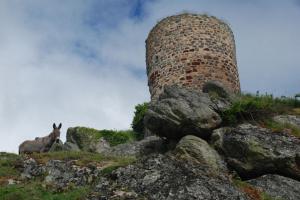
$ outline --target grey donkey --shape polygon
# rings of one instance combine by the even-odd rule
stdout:
[[[59,140],[60,134],[60,130],[62,126],[61,122],[58,127],[57,127],[55,123],[53,125],[53,130],[48,136],[42,137],[36,137],[35,140],[28,140],[23,142],[19,147],[19,154],[25,153],[42,152],[48,152],[52,145]]]

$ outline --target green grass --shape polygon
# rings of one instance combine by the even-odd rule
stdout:
[[[83,149],[85,144],[89,144],[94,141],[98,140],[99,138],[103,138],[108,142],[109,142],[110,146],[115,146],[119,144],[125,143],[136,140],[136,134],[134,131],[130,130],[123,130],[119,131],[113,130],[99,130],[91,128],[83,127],[77,127],[73,128],[69,128],[67,131],[71,133],[67,133],[67,141],[71,139],[69,137],[69,134],[70,136],[72,131],[72,137],[75,137],[80,148]]]
[[[19,155],[11,153],[8,153],[0,152],[0,178],[5,178],[5,177],[9,178],[10,177],[14,177],[19,175],[19,171],[16,168],[16,167],[20,161],[21,163],[21,158]]]
[[[274,132],[281,132],[288,129],[292,135],[297,136],[295,137],[300,137],[300,129],[297,127],[287,123],[281,124],[283,123],[279,123],[271,119],[265,119],[267,120],[262,120],[261,123],[262,126],[272,130]]]
[[[55,192],[48,189],[39,182],[30,182],[30,183],[14,185],[9,185],[1,187],[0,188],[0,194],[1,200],[82,200],[87,195],[90,190],[88,187],[75,187],[63,192]]]
[[[75,160],[77,165],[81,166],[85,166],[92,163],[98,164],[103,163],[110,163],[110,165],[123,166],[125,166],[135,161],[135,159],[136,158],[123,156],[124,157],[109,156],[105,156],[101,154],[81,151],[62,151],[58,152],[38,153],[34,153],[30,156],[35,159],[38,163],[42,163],[44,164],[50,160],[61,160],[66,161]]]
[[[131,125],[133,129],[137,134],[139,139],[143,137],[144,127],[144,122],[143,122],[146,111],[147,112],[149,104],[148,102],[144,102],[144,103],[136,105],[135,107],[134,116],[133,120]]]
[[[100,133],[101,136],[104,137],[105,140],[109,142],[111,146],[116,146],[116,145],[125,143],[130,142],[136,140],[136,134],[134,131],[130,130],[117,131],[111,130],[101,130]]]
[[[252,120],[255,121],[270,117],[277,114],[287,114],[296,112],[299,107],[300,109],[300,102],[292,98],[285,98],[283,99],[279,98],[275,98],[271,95],[256,96],[249,94],[242,94],[235,99],[232,104],[231,107],[221,113],[222,118],[225,125],[230,125],[239,123],[239,122]]]

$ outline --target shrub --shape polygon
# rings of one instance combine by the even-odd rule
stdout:
[[[132,141],[136,139],[136,134],[134,131],[130,130],[123,130],[119,131],[109,130],[101,130],[100,132],[99,130],[100,135],[107,141],[109,142],[111,146],[117,146],[115,145],[126,143]]]
[[[135,106],[134,119],[133,117],[132,126],[133,130],[137,133],[138,137],[141,138],[143,137],[144,125],[143,121],[144,119],[145,114],[148,108],[149,103],[148,102],[144,102],[146,103],[139,104]]]
[[[98,139],[103,137],[107,142],[109,142],[110,146],[115,146],[119,144],[126,143],[132,141],[136,139],[136,134],[134,131],[130,130],[123,130],[119,131],[115,130],[99,130],[91,128],[83,127],[75,127],[73,128],[69,128],[67,132],[67,141],[71,141],[71,137],[75,138],[75,141],[76,139],[78,145],[82,150],[86,151],[89,149],[84,149],[84,146],[86,146],[86,144],[89,144],[95,140],[99,140]]]
[[[235,124],[241,121],[250,120],[259,120],[263,118],[267,118],[273,115],[277,114],[281,114],[288,113],[295,108],[300,106],[299,101],[293,98],[275,98],[271,95],[256,96],[249,94],[242,94],[234,100],[230,108],[221,113],[222,119],[225,124]]]

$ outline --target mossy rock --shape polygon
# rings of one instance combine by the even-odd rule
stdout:
[[[83,127],[72,127],[74,128],[69,128],[67,131],[67,140],[66,142],[75,144],[78,146],[80,150],[85,151],[94,152],[98,152],[103,151],[100,149],[106,149],[110,147],[111,146],[113,146],[135,140],[135,134],[132,130],[125,131],[103,130],[99,130],[91,128]]]

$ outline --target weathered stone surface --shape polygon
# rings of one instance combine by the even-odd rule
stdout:
[[[221,118],[215,110],[216,109],[208,94],[198,91],[179,87],[179,86],[174,85],[172,86],[167,86],[157,101],[152,101],[147,112],[146,112],[144,120],[145,126],[152,132],[162,137],[165,137],[169,139],[179,139],[186,135],[195,135],[204,138],[208,138],[210,135],[212,130],[218,127],[221,122]]]
[[[61,189],[62,189],[66,187],[71,184],[75,184],[77,186],[83,186],[87,184],[91,184],[92,182],[96,180],[99,175],[101,170],[95,167],[84,167],[75,165],[74,161],[65,161],[55,160],[51,160],[46,163],[46,167],[47,175],[44,181],[49,184],[53,184],[56,188]]]
[[[190,160],[181,160],[171,155],[153,154],[147,158],[143,159],[132,165],[122,168],[116,170],[108,177],[101,179],[94,192],[99,194],[89,199],[99,199],[100,196],[103,199],[110,199],[115,193],[115,191],[119,191],[123,188],[127,192],[135,194],[137,195],[134,199],[147,199],[151,200],[164,199],[168,200],[207,199],[225,200],[240,199],[249,199],[246,195],[242,193],[233,185],[228,176],[221,174],[215,174],[208,170],[207,166],[202,166]]]
[[[276,116],[272,119],[275,119],[273,120],[279,123],[285,124],[289,124],[299,128],[300,130],[300,116],[290,115],[280,115]]]
[[[177,157],[181,159],[185,159],[194,161],[198,163],[203,166],[205,166],[215,172],[221,171],[225,171],[226,169],[224,162],[222,160],[216,151],[212,148],[211,148],[207,142],[203,140],[198,137],[190,135],[183,137],[177,145],[174,151]]]
[[[75,144],[70,142],[65,142],[63,148],[65,151],[80,151],[79,147]]]
[[[267,129],[249,124],[242,124],[235,128],[224,128],[215,131],[212,136],[212,142],[216,149],[225,156],[229,165],[238,172],[240,176],[247,179],[270,173],[275,173],[284,175],[296,179],[300,180],[300,158],[299,154],[300,150],[300,139],[283,133],[274,133]]]
[[[139,156],[146,155],[152,153],[165,151],[167,147],[163,144],[164,142],[162,139],[156,136],[150,136],[148,137],[147,137],[142,140],[118,145],[110,148],[105,151],[101,152],[105,155],[112,156]]]
[[[24,165],[23,170],[21,176],[24,179],[31,179],[45,175],[44,182],[51,185],[58,190],[62,190],[70,185],[83,186],[87,184],[90,184],[96,180],[100,175],[102,169],[92,165],[86,166],[81,166],[75,165],[74,159],[70,161],[52,160],[49,161],[45,164],[38,164],[34,159],[30,158],[24,161]]]
[[[80,150],[84,151],[95,152],[100,153],[107,150],[110,146],[108,142],[103,138],[101,136],[99,139],[95,133],[95,129],[86,128],[82,127],[75,127],[73,128],[68,128],[67,133],[67,140],[66,142],[72,143],[79,147]]]
[[[64,145],[62,141],[60,140],[58,140],[54,143],[53,144],[49,150],[49,152],[62,151],[64,150]]]
[[[221,83],[217,81],[207,81],[203,86],[203,90],[201,90],[205,93],[208,93],[212,102],[213,102],[215,110],[223,111],[227,109],[231,104],[235,96],[235,94],[233,93]]]
[[[34,178],[34,177],[43,175],[46,171],[45,167],[42,165],[37,163],[34,159],[30,158],[25,160],[24,159],[23,166],[23,170],[21,174],[21,178],[24,179],[29,179]]]
[[[275,199],[293,200],[300,199],[300,182],[289,178],[277,175],[265,175],[255,179],[254,179],[247,181],[247,182],[255,187],[260,189],[266,193],[271,197]]]

